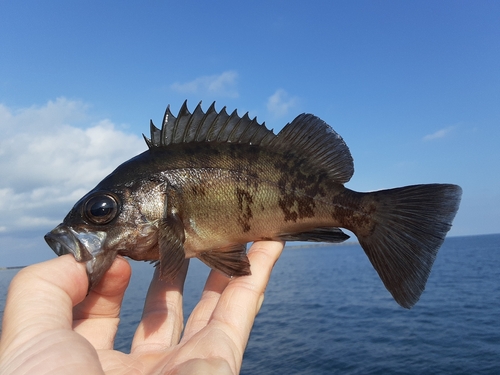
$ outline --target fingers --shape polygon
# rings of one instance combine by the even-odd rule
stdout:
[[[174,281],[168,282],[162,281],[159,277],[159,273],[158,268],[156,269],[151,282],[146,299],[142,318],[133,339],[131,350],[132,353],[142,353],[162,350],[177,344],[182,333],[183,323],[182,296],[184,283],[188,268],[189,260],[185,260],[184,265]]]
[[[185,327],[183,336],[181,341],[184,342],[189,340],[194,335],[208,324],[209,321],[222,293],[230,281],[231,279],[217,271],[212,270],[210,273],[206,283],[200,300],[191,313]]]
[[[120,310],[124,294],[129,282],[131,274],[131,268],[128,262],[123,257],[117,257],[98,285],[92,290],[89,293],[85,300],[73,308],[73,329],[87,339],[97,349],[112,349],[115,335],[118,327]]]
[[[253,244],[248,253],[252,275],[240,277],[229,280],[216,272],[212,272],[209,277],[201,300],[195,309],[186,327],[185,334],[181,342],[181,348],[176,359],[179,363],[189,364],[184,372],[179,369],[179,373],[190,373],[198,369],[198,365],[204,366],[208,360],[215,360],[219,372],[224,368],[226,373],[239,373],[243,355],[255,317],[262,304],[264,292],[270,277],[271,271],[283,248],[284,243],[275,241],[261,241]]]
[[[224,329],[228,328],[242,353],[246,345],[256,315],[261,307],[265,290],[273,267],[282,252],[284,243],[272,241],[260,241],[253,244],[249,250],[248,255],[251,265],[252,275],[233,279],[228,278],[216,271],[211,271],[200,301],[193,311],[186,325],[182,342],[188,341],[208,324],[221,324],[225,325]]]
[[[281,254],[284,246],[284,242],[270,241],[260,241],[254,243],[249,250],[248,255],[251,266],[252,275],[235,278],[228,284],[221,296],[211,318],[210,324],[222,324],[227,333],[240,350],[242,356],[246,346],[255,318],[262,305],[264,297],[264,292],[270,277],[273,266]]]

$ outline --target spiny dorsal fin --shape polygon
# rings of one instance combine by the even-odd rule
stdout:
[[[314,161],[315,165],[326,170],[331,178],[335,181],[341,183],[345,183],[350,180],[354,172],[354,166],[352,157],[348,148],[341,136],[332,129],[329,125],[319,118],[311,114],[301,114],[283,128],[274,139],[270,140],[269,144],[273,149],[288,150],[297,150],[302,156]]]
[[[311,114],[302,114],[286,125],[278,135],[265,127],[265,123],[259,124],[256,119],[250,119],[247,112],[242,118],[238,115],[236,110],[229,115],[224,106],[219,113],[215,109],[215,101],[209,108],[206,113],[201,109],[201,101],[191,115],[188,109],[186,100],[182,106],[177,117],[172,114],[168,105],[165,113],[161,129],[156,128],[151,120],[151,138],[144,137],[150,149],[166,147],[172,144],[195,142],[219,142],[242,143],[269,147],[276,151],[286,152],[290,150],[304,158],[314,161],[314,165],[323,170],[335,181],[339,183],[345,183],[350,180],[354,171],[353,160],[347,146],[341,137],[327,124],[319,118]]]
[[[182,106],[177,117],[172,114],[168,105],[165,113],[161,129],[156,128],[152,121],[150,122],[151,132],[151,138],[144,137],[149,148],[155,148],[166,147],[171,144],[195,142],[219,142],[242,143],[253,144],[258,145],[271,139],[276,137],[274,133],[266,128],[264,123],[260,125],[255,118],[250,120],[247,112],[242,118],[238,115],[236,110],[229,115],[226,111],[225,106],[219,113],[215,109],[215,101],[209,108],[206,113],[201,109],[201,101],[191,115],[187,107],[187,101],[185,101]]]

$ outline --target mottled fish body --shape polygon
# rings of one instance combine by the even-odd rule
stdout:
[[[354,172],[352,157],[342,138],[327,124],[315,116],[308,114],[300,115],[277,135],[246,115],[241,118],[235,113],[217,112],[213,104],[206,113],[198,106],[191,115],[185,103],[176,118],[167,107],[161,130],[151,124],[151,139],[146,138],[148,150],[122,164],[77,203],[59,226],[45,236],[48,243],[58,255],[72,253],[78,261],[86,262],[91,287],[97,284],[118,253],[136,260],[158,261],[161,278],[168,279],[175,277],[185,258],[197,257],[211,267],[230,276],[239,276],[251,273],[245,251],[247,242],[258,240],[341,242],[349,237],[338,228],[346,228],[354,233],[389,291],[400,305],[409,308],[418,300],[423,290],[437,252],[451,226],[460,201],[461,190],[457,185],[443,184],[418,185],[369,193],[358,193],[343,187]]]

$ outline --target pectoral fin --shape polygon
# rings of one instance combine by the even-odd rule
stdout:
[[[228,276],[243,276],[251,274],[249,261],[246,255],[246,244],[235,244],[237,245],[232,245],[226,248],[203,252],[198,255],[198,258],[210,267]]]
[[[185,237],[183,224],[178,215],[171,213],[159,222],[159,234],[158,238],[160,257],[159,263],[160,275],[160,279],[168,281],[173,280],[177,275],[183,264],[185,257],[184,245]]]

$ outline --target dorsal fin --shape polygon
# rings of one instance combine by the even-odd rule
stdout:
[[[302,156],[306,158],[314,161],[314,165],[326,170],[329,176],[335,181],[341,183],[345,183],[350,180],[354,172],[354,165],[352,157],[348,148],[341,136],[337,133],[325,122],[319,118],[311,114],[301,114],[283,128],[275,138],[265,143],[274,149],[283,151],[290,150],[294,150]]]
[[[182,106],[177,117],[172,114],[168,105],[165,113],[161,129],[156,128],[152,121],[150,122],[151,132],[151,138],[144,137],[149,148],[156,148],[165,147],[171,144],[182,143],[211,141],[220,142],[243,143],[259,145],[263,142],[267,142],[276,136],[272,131],[267,129],[264,124],[259,124],[256,119],[250,119],[247,112],[243,117],[239,117],[235,109],[229,116],[224,107],[219,113],[215,109],[215,101],[209,108],[206,113],[201,109],[201,101],[191,115],[187,107],[187,101],[185,101]]]
[[[345,183],[352,177],[354,170],[353,159],[347,146],[339,134],[321,119],[311,114],[301,114],[288,124],[276,135],[263,124],[259,124],[256,119],[250,119],[247,112],[243,117],[239,117],[236,110],[229,115],[224,107],[218,113],[215,109],[215,101],[209,108],[206,113],[201,109],[201,101],[191,115],[188,109],[186,100],[182,106],[177,117],[172,114],[168,105],[165,113],[161,129],[156,128],[151,120],[151,138],[144,137],[150,149],[166,147],[172,144],[195,142],[219,142],[242,143],[269,147],[276,151],[286,152],[291,151],[300,156],[313,161],[315,166],[327,172],[334,182]]]

